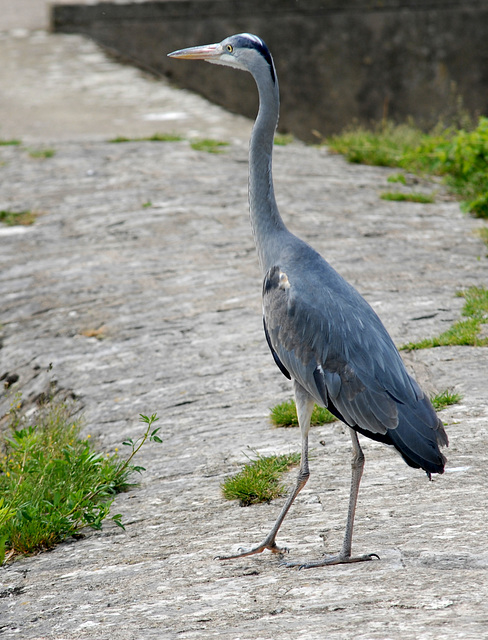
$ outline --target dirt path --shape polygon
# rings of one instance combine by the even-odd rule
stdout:
[[[0,208],[34,209],[43,213],[33,227],[0,228],[0,296],[1,326],[0,373],[15,372],[27,403],[57,380],[58,387],[74,393],[85,415],[85,432],[97,437],[106,452],[139,433],[138,414],[158,412],[164,443],[141,452],[140,463],[147,468],[140,488],[117,498],[116,511],[123,514],[126,533],[109,525],[101,532],[0,569],[0,630],[2,638],[119,640],[176,638],[269,639],[476,639],[488,637],[488,588],[487,477],[488,369],[486,348],[442,348],[406,355],[407,364],[427,390],[454,388],[464,400],[441,414],[451,441],[448,472],[430,484],[421,473],[410,469],[388,448],[365,440],[366,467],[356,521],[355,550],[380,554],[381,562],[301,571],[285,569],[269,554],[221,564],[214,556],[260,540],[277,514],[280,502],[244,509],[221,498],[219,483],[238,468],[252,449],[264,454],[299,450],[299,432],[269,427],[269,407],[291,396],[291,386],[274,365],[263,339],[260,314],[260,279],[247,213],[247,138],[251,123],[106,59],[94,45],[78,37],[34,34],[24,38],[0,37],[0,137],[21,137],[23,147],[0,147]],[[387,187],[388,170],[352,166],[325,151],[295,143],[275,150],[276,193],[288,226],[309,241],[375,306],[397,344],[439,333],[458,318],[463,299],[454,296],[458,288],[487,284],[486,249],[473,232],[481,224],[461,214],[458,205],[439,195],[434,205],[383,202],[377,195]],[[312,477],[286,521],[279,539],[295,558],[313,558],[340,545],[346,513],[349,478],[349,438],[337,423],[312,430]],[[138,136],[166,130],[182,133],[184,142],[111,144],[105,141],[114,135]],[[194,136],[222,138],[232,143],[221,156],[194,151],[187,140]],[[55,148],[53,158],[32,159],[27,148]],[[104,339],[88,338],[83,332],[102,329]],[[0,412],[9,409],[8,393],[2,392]]]

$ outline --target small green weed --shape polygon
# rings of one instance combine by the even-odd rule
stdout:
[[[151,136],[141,137],[137,137],[131,138],[123,136],[118,136],[112,139],[108,140],[109,143],[116,143],[139,142],[177,142],[183,139],[180,135],[174,134],[156,133]]]
[[[222,148],[227,146],[230,144],[227,142],[219,141],[211,139],[201,139],[203,140],[198,140],[191,143],[191,147],[195,150],[200,151],[204,151],[210,153],[222,153],[223,149]]]
[[[272,408],[270,418],[273,424],[277,427],[293,427],[298,426],[298,420],[295,401],[292,399],[281,403]],[[311,419],[311,425],[314,426],[332,422],[338,419],[325,408],[315,405]]]
[[[27,226],[32,225],[35,221],[37,217],[37,213],[27,210],[17,212],[6,210],[0,210],[0,222],[5,224],[8,226],[22,225]]]
[[[394,192],[388,191],[380,194],[380,198],[385,200],[398,202],[403,201],[421,203],[432,203],[435,201],[434,196],[427,194],[420,193],[414,192],[407,193],[401,192]]]
[[[29,150],[29,156],[33,158],[37,158],[44,159],[51,158],[55,155],[56,151],[54,149],[50,148],[45,148],[47,149],[33,149]]]
[[[12,139],[8,140],[0,139],[0,146],[17,146],[21,145],[21,141],[17,139]]]
[[[446,389],[446,390],[436,395],[431,397],[430,399],[436,411],[440,411],[448,406],[461,402],[462,396],[459,394],[453,393]]]
[[[86,526],[101,530],[102,523],[108,516],[115,494],[128,489],[131,485],[129,478],[135,472],[141,473],[145,468],[131,464],[132,460],[147,440],[161,442],[153,425],[158,419],[155,413],[150,417],[141,415],[140,420],[147,426],[143,435],[135,441],[128,440],[123,443],[132,450],[126,460],[121,459],[117,453],[104,455],[95,451],[89,437],[82,440],[79,435],[80,421],[72,419],[68,405],[50,401],[28,420],[18,415],[19,400],[11,411],[9,429],[0,435],[0,496],[0,560],[5,561],[20,554],[27,555],[51,548],[70,536],[77,535]],[[122,529],[121,514],[110,517]]]
[[[221,488],[225,498],[231,500],[239,500],[242,506],[264,502],[268,502],[286,492],[285,488],[280,482],[280,476],[292,467],[300,464],[300,453],[293,453],[276,456],[262,457],[261,456],[245,465],[242,470],[222,483]]]
[[[457,321],[447,330],[436,337],[430,338],[414,343],[410,342],[400,348],[406,350],[412,350],[437,347],[442,346],[465,345],[474,346],[484,346],[488,345],[488,338],[479,337],[482,324],[488,323],[488,289],[475,287],[472,287],[464,291],[458,293],[458,295],[464,297],[466,301],[462,310],[462,315],[467,319]]]
[[[289,134],[275,134],[274,140],[274,144],[278,146],[285,146],[293,142],[294,138],[293,135]]]
[[[387,179],[387,181],[391,183],[399,183],[405,185],[407,184],[407,180],[404,174],[402,173],[391,174]]]
[[[152,207],[152,201],[149,200],[147,201],[142,204],[142,208],[148,208]]]

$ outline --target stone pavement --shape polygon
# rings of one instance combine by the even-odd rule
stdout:
[[[9,409],[9,391],[21,390],[27,407],[54,382],[61,391],[73,394],[85,417],[85,428],[107,452],[140,433],[138,414],[159,412],[163,444],[142,449],[138,462],[147,469],[138,488],[117,497],[114,508],[127,525],[125,533],[113,526],[0,569],[0,631],[3,638],[101,640],[221,638],[225,640],[290,639],[476,639],[488,637],[487,429],[488,404],[486,348],[452,347],[404,354],[408,366],[430,392],[451,388],[464,395],[462,402],[441,413],[451,441],[447,473],[431,482],[404,464],[389,448],[364,439],[366,468],[359,499],[354,546],[357,552],[377,552],[380,562],[300,571],[282,568],[271,554],[219,563],[214,556],[259,541],[272,523],[282,501],[245,509],[222,499],[219,484],[255,451],[263,455],[299,450],[299,432],[269,427],[269,407],[291,396],[291,387],[272,362],[263,337],[260,314],[260,280],[247,213],[247,141],[251,123],[106,58],[95,45],[77,36],[53,36],[38,32],[16,38],[5,34],[0,40],[0,138],[22,138],[21,147],[0,147],[0,209],[34,209],[41,214],[33,227],[0,228],[0,298],[1,326],[0,373],[18,373],[19,381],[0,398],[0,414]],[[462,301],[454,292],[472,285],[486,285],[487,251],[474,232],[482,223],[462,215],[457,204],[439,192],[436,205],[383,202],[379,197],[390,170],[347,165],[341,157],[297,143],[275,149],[276,192],[286,223],[314,246],[370,300],[398,344],[441,332],[459,317]],[[312,476],[284,524],[278,540],[291,549],[291,558],[312,558],[339,547],[345,522],[349,481],[349,438],[339,423],[311,430]],[[139,136],[170,130],[184,135],[182,142],[109,144],[113,135]],[[206,136],[231,142],[220,156],[192,150],[187,139]],[[29,149],[54,148],[53,158],[31,158]],[[98,331],[104,339],[86,335]]]

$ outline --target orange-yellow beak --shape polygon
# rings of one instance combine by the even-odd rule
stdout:
[[[219,57],[222,52],[220,44],[212,44],[193,47],[175,51],[167,54],[170,57],[184,59],[201,60],[212,61]]]

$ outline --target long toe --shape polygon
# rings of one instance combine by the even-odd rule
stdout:
[[[332,556],[327,556],[319,560],[310,562],[296,561],[287,561],[280,563],[284,566],[289,567],[298,567],[299,569],[303,569],[334,565],[341,564],[355,563],[374,560],[372,559],[380,559],[376,553],[373,553],[360,556],[347,556],[340,554]]]
[[[285,547],[281,548],[277,546],[275,542],[270,542],[264,541],[264,542],[250,549],[246,549],[241,547],[236,554],[227,556],[216,556],[216,560],[227,560],[245,557],[261,553],[267,549],[273,553],[283,555],[290,551]]]

